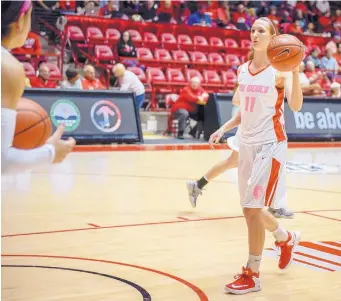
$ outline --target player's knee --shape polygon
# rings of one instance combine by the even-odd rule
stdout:
[[[243,211],[244,215],[246,219],[250,220],[253,219],[258,219],[256,218],[260,219],[261,211],[263,209],[257,208],[245,208],[244,206]]]

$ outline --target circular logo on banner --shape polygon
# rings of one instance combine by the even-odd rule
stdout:
[[[117,106],[110,101],[106,100],[102,100],[97,102],[92,106],[91,111],[91,117],[92,121],[96,128],[103,132],[108,133],[114,132],[120,127],[121,123],[121,113]]]
[[[67,99],[60,99],[53,104],[50,111],[50,115],[52,123],[57,127],[63,123],[65,127],[65,131],[73,131],[79,126],[81,118],[79,110],[77,106],[71,101]]]

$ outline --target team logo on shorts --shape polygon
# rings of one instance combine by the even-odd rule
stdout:
[[[66,133],[67,132],[69,132],[73,131],[79,126],[81,118],[79,110],[77,106],[71,101],[67,99],[60,99],[53,104],[50,111],[51,120],[53,124],[57,127],[62,124],[64,124]]]
[[[264,190],[262,186],[258,185],[254,187],[253,192],[254,197],[256,200],[260,200],[261,196],[262,197]]]
[[[117,106],[110,101],[106,100],[102,100],[97,102],[92,106],[91,111],[91,119],[96,128],[101,131],[107,133],[111,133],[115,131],[120,127],[121,123],[121,113]]]

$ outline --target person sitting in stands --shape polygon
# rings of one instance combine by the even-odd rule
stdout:
[[[67,89],[82,89],[82,83],[80,78],[80,74],[73,68],[71,67],[67,69],[65,73],[66,77],[66,81],[65,79],[61,84],[61,87]]]
[[[86,65],[83,70],[84,76],[84,78],[81,83],[84,90],[98,90],[105,89],[104,85],[100,82],[100,80],[95,78],[95,71],[94,67],[90,65]]]
[[[203,109],[208,100],[209,95],[205,91],[201,86],[200,78],[194,76],[190,81],[189,85],[183,88],[180,93],[179,97],[175,103],[171,106],[171,112],[172,118],[178,120],[178,139],[184,139],[184,133],[186,125],[187,120],[189,117],[198,121],[197,126],[190,132],[195,136],[201,133],[203,129],[203,124],[204,118]]]
[[[50,70],[49,68],[45,63],[41,64],[39,68],[39,72],[37,77],[30,80],[32,88],[55,88],[58,86],[57,85],[56,81],[49,80],[50,76]]]

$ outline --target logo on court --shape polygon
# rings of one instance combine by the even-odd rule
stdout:
[[[121,123],[121,113],[117,106],[110,101],[106,100],[102,100],[97,102],[92,106],[91,111],[91,119],[96,128],[103,132],[108,133],[114,132],[120,127]]]
[[[57,127],[62,124],[64,124],[66,132],[70,132],[75,130],[79,126],[81,118],[79,110],[77,106],[71,101],[67,99],[60,99],[55,102],[52,106],[50,111],[50,115],[52,123]]]
[[[328,271],[332,272],[337,271],[341,271],[341,242],[326,241],[308,242],[303,241],[299,243],[295,250],[294,255],[293,264],[300,265],[309,268],[321,271]],[[277,257],[278,255],[276,248],[266,248],[263,254],[272,257]]]

